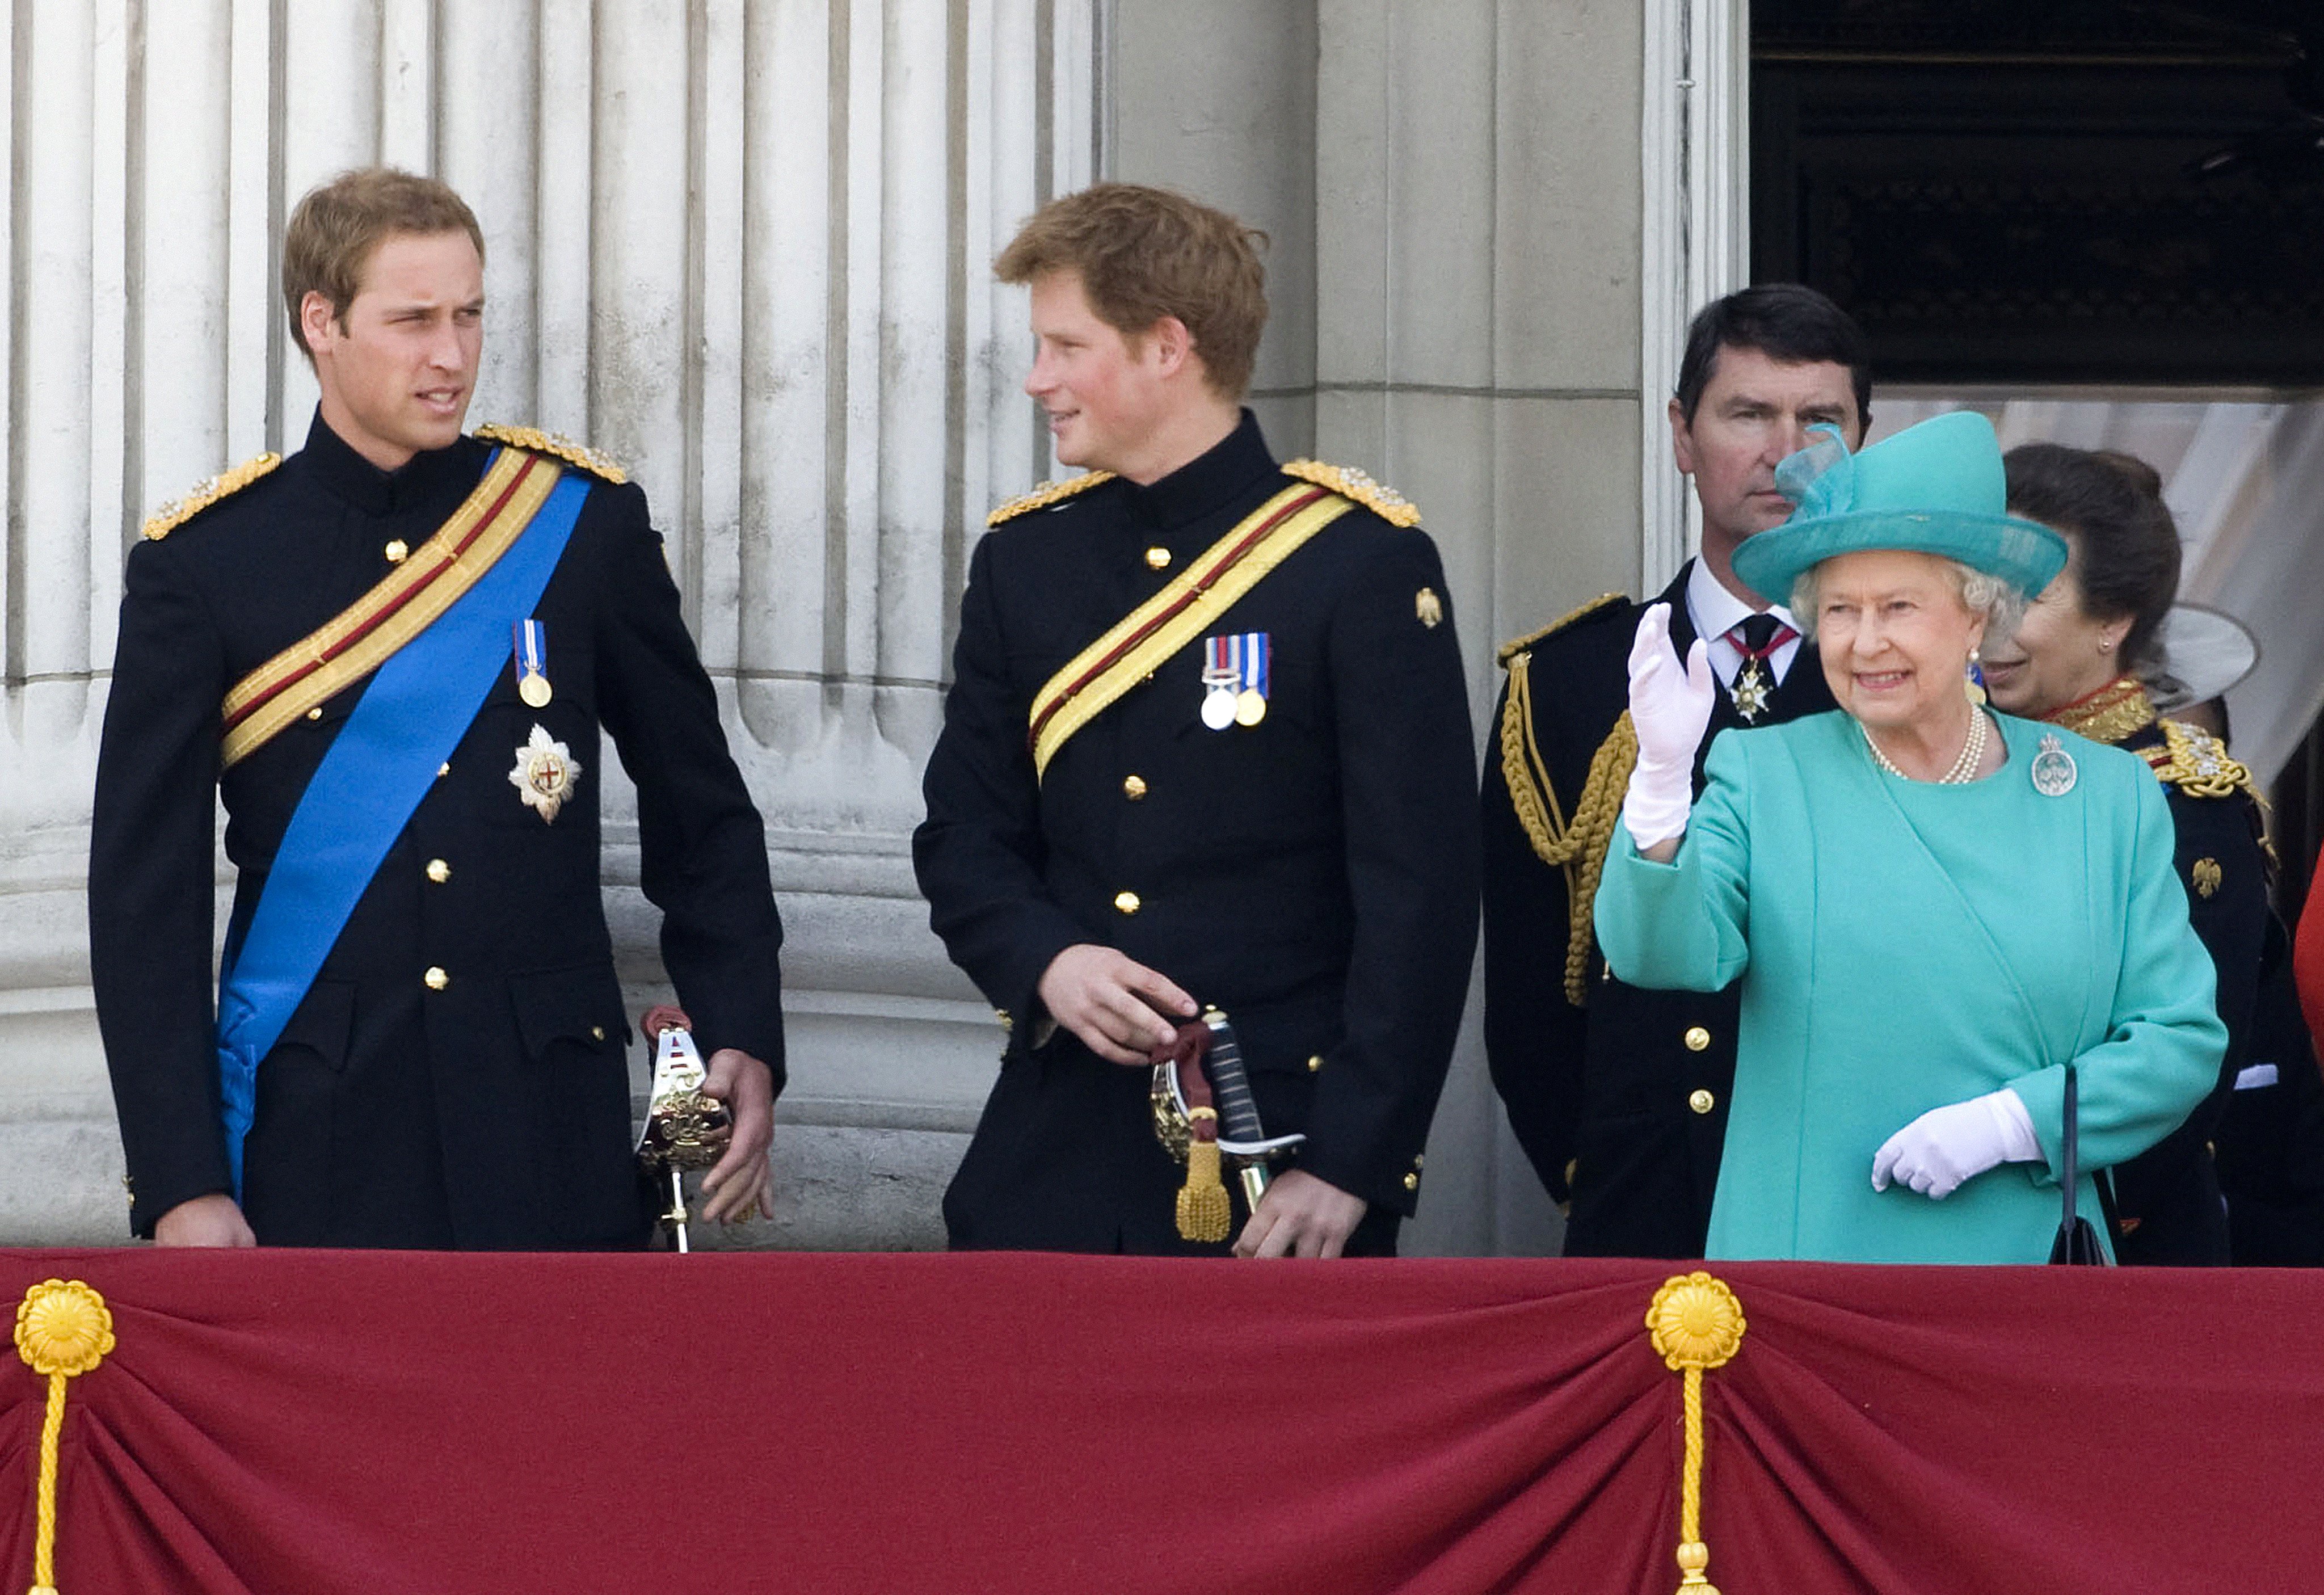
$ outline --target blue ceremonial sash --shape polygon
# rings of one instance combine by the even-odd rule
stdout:
[[[445,613],[378,668],[311,778],[286,829],[239,946],[228,948],[218,994],[217,1046],[223,1121],[235,1197],[242,1200],[244,1145],[254,1113],[254,1082],[259,1063],[273,1047],[393,843],[472,723],[509,658],[511,628],[534,609],[564,549],[591,484],[586,475],[565,474],[515,542]]]

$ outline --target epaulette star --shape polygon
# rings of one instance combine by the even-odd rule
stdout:
[[[986,524],[989,528],[1060,502],[1114,479],[1115,473],[1102,470],[1088,473],[1061,481],[1043,481],[1028,493],[1005,502],[989,512]]]
[[[2194,798],[2222,798],[2240,791],[2255,795],[2248,769],[2228,754],[2226,745],[2210,733],[2190,724],[2166,718],[2160,721],[2165,740],[2161,746],[2140,750],[2160,780]]]
[[[1422,518],[1419,509],[1394,489],[1385,485],[1360,469],[1305,458],[1284,463],[1280,468],[1286,475],[1320,485],[1368,508],[1392,525],[1406,529],[1418,524]]]
[[[489,422],[475,429],[474,436],[481,440],[505,445],[562,460],[616,485],[628,481],[626,471],[608,456],[567,437],[534,428]]]
[[[1549,624],[1501,645],[1498,651],[1498,660],[1505,669],[1513,657],[1526,650],[1545,638],[1613,604],[1627,601],[1627,595],[1616,592],[1603,595],[1580,606]]]
[[[198,513],[259,480],[279,466],[281,456],[270,450],[204,481],[180,498],[164,504],[144,521],[141,533],[146,539],[159,541]]]

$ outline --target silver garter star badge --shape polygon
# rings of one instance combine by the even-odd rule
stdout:
[[[519,790],[523,803],[538,810],[545,822],[552,822],[573,791],[582,769],[564,742],[553,739],[538,723],[532,727],[528,742],[515,749],[516,762],[508,778]]]

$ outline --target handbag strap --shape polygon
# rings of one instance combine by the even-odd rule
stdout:
[[[2064,1067],[2061,1185],[2062,1195],[2061,1231],[2070,1233],[2077,1221],[2078,1152],[2078,1077],[2076,1066],[2070,1062]]]

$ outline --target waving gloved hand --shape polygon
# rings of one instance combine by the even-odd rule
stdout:
[[[1628,660],[1629,708],[1639,750],[1622,808],[1622,818],[1640,852],[1683,834],[1691,805],[1693,761],[1711,717],[1716,690],[1703,641],[1694,641],[1683,668],[1669,638],[1670,604],[1652,604],[1641,617]]]
[[[2026,1108],[2015,1091],[2006,1087],[1982,1096],[1930,1110],[1896,1132],[1877,1150],[1872,1166],[1872,1185],[1877,1191],[1885,1191],[1894,1181],[1933,1200],[1942,1200],[1971,1177],[2006,1162],[2036,1161],[2043,1157]]]

